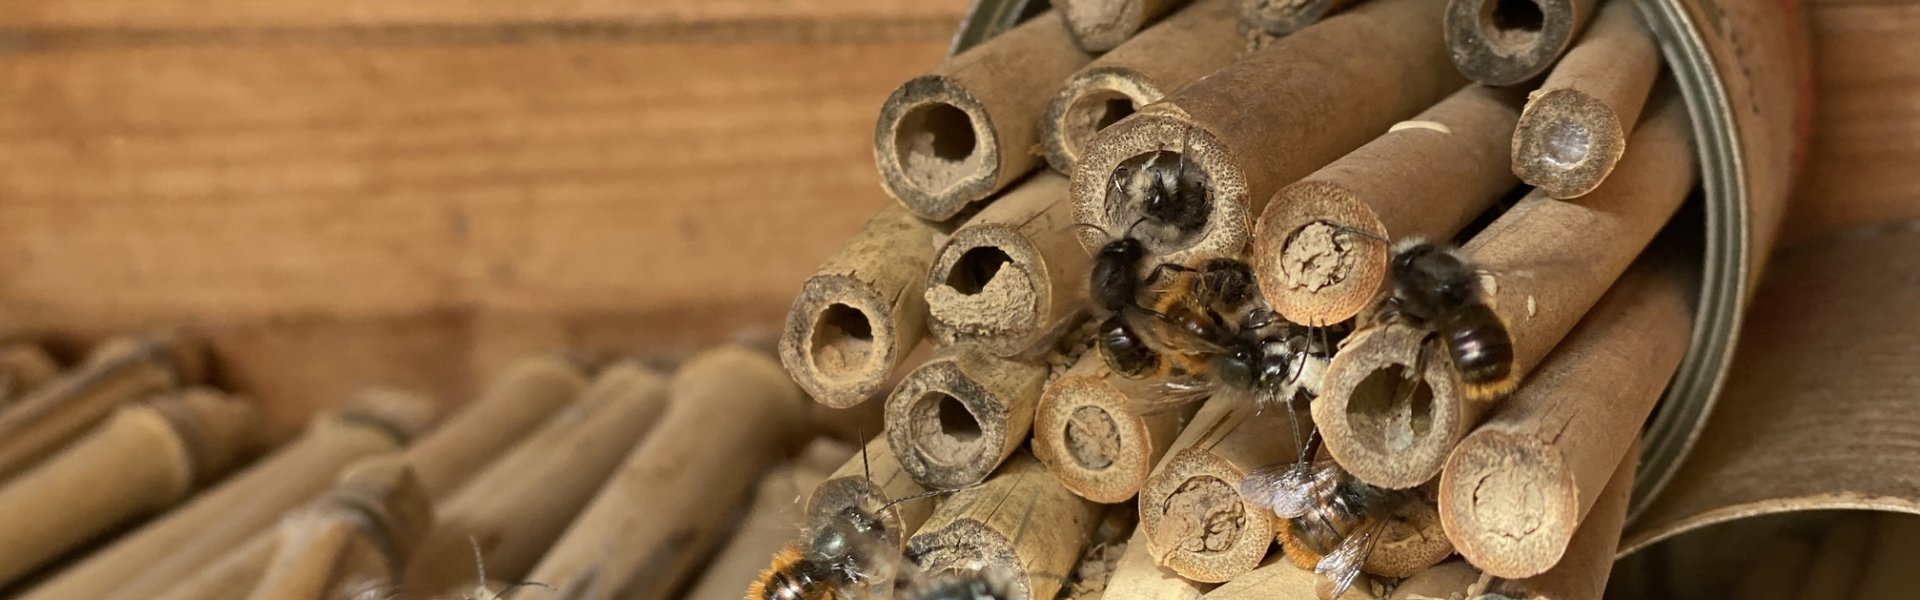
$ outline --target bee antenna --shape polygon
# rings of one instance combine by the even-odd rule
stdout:
[[[491,600],[499,600],[509,593],[517,589],[525,587],[539,587],[553,592],[556,588],[546,583],[529,581],[523,581],[508,586],[497,592],[493,595]]]
[[[1108,237],[1112,237],[1110,233],[1105,230],[1102,226],[1092,223],[1075,223],[1074,226],[1079,228],[1090,229],[1098,232],[1103,236]]]
[[[908,496],[893,500],[883,505],[878,511],[882,512],[898,504],[914,500],[955,493],[981,485],[980,483],[971,485],[952,488],[932,490]]]
[[[476,565],[476,571],[478,575],[478,584],[480,589],[486,588],[486,579],[484,562],[481,549],[476,537],[469,535],[469,541],[474,557]]]
[[[1128,228],[1126,231],[1126,237],[1132,237],[1135,229],[1141,224],[1147,221],[1147,217],[1143,216],[1134,221]]]
[[[872,483],[871,472],[867,449],[868,442],[862,442],[860,449],[860,455],[862,460],[863,478],[871,485]],[[866,440],[862,428],[856,427],[856,435],[862,440]]]
[[[1335,229],[1339,233],[1350,234],[1377,241],[1383,244],[1391,244],[1390,240],[1384,236],[1362,229],[1335,223],[1325,222],[1320,222]]]

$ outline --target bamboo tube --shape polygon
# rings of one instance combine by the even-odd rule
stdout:
[[[1532,577],[1554,567],[1631,445],[1680,362],[1691,330],[1691,288],[1696,284],[1688,268],[1653,251],[1628,271],[1545,360],[1528,382],[1452,450],[1439,484],[1440,513],[1447,534],[1461,554],[1482,570],[1502,578]]]
[[[390,593],[397,574],[401,572],[434,522],[430,498],[402,456],[368,458],[349,469],[340,483],[302,510],[283,520],[277,530],[277,548],[262,579],[247,598],[251,600],[325,600],[362,597],[358,593]]]
[[[577,403],[561,412],[470,481],[440,507],[438,522],[403,579],[412,588],[436,592],[469,582],[476,567],[469,553],[470,540],[477,540],[486,574],[505,581],[518,581],[529,572],[636,445],[660,419],[667,406],[667,379],[637,362],[621,362],[605,370],[582,395]]]
[[[1545,191],[1554,198],[1576,198],[1593,190],[1607,177],[1625,152],[1628,132],[1633,130],[1660,69],[1660,55],[1656,42],[1631,1],[1615,0],[1601,6],[1590,29],[1554,69],[1540,88],[1532,93],[1511,142],[1512,171],[1521,180]]]
[[[117,406],[145,395],[199,382],[205,375],[205,350],[200,340],[174,333],[108,342],[74,372],[34,390],[0,413],[0,481],[20,473],[108,417]]]
[[[1044,14],[960,54],[930,73],[905,82],[883,103],[875,131],[875,155],[886,191],[918,217],[945,222],[1011,184],[1038,165],[1039,123],[1049,97],[1034,91],[1055,89],[1065,78],[1091,61],[1090,55],[1076,47],[1060,21]]]
[[[850,459],[819,485],[809,497],[806,510],[808,528],[816,529],[833,520],[846,508],[856,506],[873,512],[882,524],[882,535],[891,546],[904,550],[907,539],[924,524],[933,511],[934,500],[900,502],[883,511],[880,509],[896,501],[928,491],[907,473],[897,460],[884,434],[867,443],[860,454]]]
[[[1046,386],[1038,405],[1033,432],[1033,452],[1071,492],[1095,502],[1118,503],[1133,498],[1146,481],[1153,466],[1160,461],[1191,411],[1167,411],[1144,415],[1136,413],[1135,404],[1117,385],[1103,359],[1095,351],[1084,354],[1066,373]]]
[[[1178,10],[1188,0],[1059,0],[1057,8],[1063,24],[1077,46],[1086,52],[1098,54],[1121,47],[1164,15]]]
[[[150,402],[119,407],[107,421],[54,456],[0,488],[0,540],[7,540],[6,551],[0,553],[0,586],[118,526],[159,511],[185,498],[197,487],[218,478],[249,455],[253,448],[252,423],[256,415],[249,405],[207,389],[191,389]]]
[[[1597,600],[1602,597],[1620,543],[1635,471],[1639,463],[1637,444],[1633,444],[1614,470],[1598,495],[1599,499],[1581,522],[1563,556],[1548,570],[1529,578],[1497,582],[1490,591],[1509,598],[1534,600]]]
[[[1149,548],[1145,529],[1136,529],[1109,580],[1101,600],[1195,600],[1211,588],[1210,584],[1191,581],[1159,566]]]
[[[930,316],[929,328],[937,343],[944,345],[968,344],[1001,357],[1014,357],[1050,341],[1048,337],[1059,333],[1060,323],[1086,308],[1091,257],[1078,247],[1066,197],[1067,179],[1051,172],[1039,173],[1007,191],[956,231],[941,245],[925,278],[924,293]]]
[[[1240,22],[1249,35],[1273,37],[1288,35],[1318,22],[1331,14],[1345,9],[1364,0],[1236,0]]]
[[[494,378],[484,393],[406,449],[408,461],[422,486],[432,498],[442,498],[452,493],[533,429],[574,400],[588,385],[588,369],[580,360],[556,354],[524,359],[510,365]]]
[[[1299,323],[1335,324],[1354,316],[1374,300],[1387,276],[1389,246],[1376,240],[1340,231],[1342,227],[1360,230],[1382,238],[1450,239],[1516,184],[1506,153],[1518,115],[1518,94],[1471,84],[1410,120],[1390,127],[1386,134],[1280,191],[1261,214],[1255,230],[1252,253],[1263,297],[1287,320]]]
[[[29,393],[59,376],[59,365],[38,345],[26,342],[12,342],[0,348],[0,410]]]
[[[885,414],[889,444],[902,467],[914,480],[929,488],[955,488],[981,482],[1027,439],[1047,371],[1047,367],[999,358],[965,345],[948,349],[910,373],[888,399]]]
[[[1317,595],[1326,583],[1311,570],[1295,565],[1284,557],[1276,556],[1264,564],[1232,579],[1201,597],[1207,600],[1262,600],[1274,598],[1294,598],[1303,599],[1324,597]],[[1368,600],[1379,597],[1368,589],[1367,580],[1363,579],[1340,596],[1338,600]]]
[[[1920,515],[1920,454],[1910,442],[1920,430],[1912,405],[1920,387],[1911,365],[1920,364],[1920,324],[1910,314],[1920,297],[1920,221],[1900,221],[1857,229],[1777,255],[1748,314],[1722,398],[1739,400],[1715,410],[1666,490],[1651,499],[1621,543],[1625,555],[1682,533],[1732,520],[1786,512],[1866,509]]]
[[[1402,580],[1388,596],[1388,600],[1490,600],[1468,591],[1482,581],[1482,573],[1466,561],[1456,559],[1447,561]]]
[[[1069,492],[1033,457],[1024,454],[1013,457],[982,485],[961,490],[942,503],[920,531],[909,541],[909,555],[931,574],[969,570],[993,570],[1012,577],[1009,598],[1052,598],[1060,590],[1100,521],[1100,507]]]
[[[1634,133],[1632,152],[1609,182],[1577,204],[1554,200],[1536,192],[1514,206],[1461,250],[1491,276],[1482,276],[1492,310],[1506,323],[1513,345],[1512,379],[1520,380],[1565,336],[1639,253],[1685,198],[1696,176],[1687,118],[1677,97],[1671,97]],[[1426,345],[1427,333],[1397,323],[1356,333],[1332,362],[1313,412],[1332,456],[1359,479],[1385,488],[1406,488],[1424,483],[1437,475],[1454,445],[1473,427],[1491,402],[1481,399],[1469,402],[1443,348]],[[1395,390],[1417,363],[1426,365],[1411,395]],[[1421,361],[1421,352],[1437,358]]]
[[[664,597],[691,574],[698,561],[722,541],[727,521],[750,491],[761,470],[778,460],[796,437],[805,399],[772,358],[738,347],[723,347],[700,354],[682,366],[669,383],[670,406],[659,426],[629,454],[623,464],[527,578],[559,588],[555,596],[578,600],[617,598],[640,600]]]
[[[126,536],[22,595],[20,600],[143,600],[152,598],[258,532],[267,530],[282,512],[307,500],[328,486],[345,465],[364,457],[397,450],[414,434],[426,427],[434,404],[423,399],[396,393],[370,393],[348,406],[317,418],[301,437],[165,516]]]
[[[1069,77],[1047,107],[1041,124],[1044,153],[1050,168],[1068,175],[1095,133],[1144,106],[1160,101],[1169,93],[1227,64],[1240,54],[1242,45],[1230,35],[1236,16],[1230,0],[1198,0],[1103,55]],[[1070,4],[1065,14],[1073,12]]]
[[[1224,582],[1257,567],[1273,543],[1277,522],[1271,511],[1243,501],[1237,487],[1249,471],[1295,459],[1297,453],[1287,417],[1276,414],[1253,416],[1255,408],[1243,399],[1219,395],[1203,405],[1141,488],[1139,495],[1140,527],[1147,534],[1148,548],[1161,565],[1190,580],[1213,583]]]
[[[833,467],[811,464],[807,455],[826,454],[817,439],[798,459],[770,470],[761,479],[747,514],[732,537],[715,555],[699,578],[681,598],[692,600],[741,600],[742,592],[769,563],[769,557],[793,541],[806,524],[806,515],[802,501],[811,496],[830,475]]]
[[[214,561],[175,582],[158,596],[156,600],[219,600],[245,597],[259,583],[269,567],[278,544],[277,531],[268,529],[258,533]]]
[[[864,401],[883,388],[890,373],[907,358],[926,332],[927,307],[920,291],[935,250],[934,227],[910,215],[904,208],[891,205],[883,209],[833,255],[804,284],[790,311],[779,344],[780,358],[794,380],[818,402],[833,408],[848,408]]]
[[[1185,186],[1200,185],[1209,192],[1207,223],[1192,231],[1169,226],[1141,228],[1139,236],[1150,252],[1165,262],[1195,263],[1202,258],[1239,255],[1248,244],[1254,218],[1277,190],[1369,141],[1393,123],[1419,112],[1460,88],[1464,81],[1447,64],[1439,32],[1441,7],[1439,0],[1381,0],[1363,5],[1246,56],[1150,105],[1096,135],[1073,172],[1071,190],[1076,220],[1116,233],[1131,229],[1139,210],[1126,194],[1109,194],[1116,169],[1164,152],[1179,153],[1187,164]],[[1090,254],[1109,241],[1101,232],[1085,227],[1077,233]],[[1112,211],[1109,203],[1129,202]]]
[[[1509,86],[1532,80],[1547,71],[1582,32],[1600,0],[1448,0],[1444,29],[1447,47],[1459,72],[1476,81],[1488,85]]]

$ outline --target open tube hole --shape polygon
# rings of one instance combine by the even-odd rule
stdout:
[[[1517,55],[1537,45],[1545,22],[1545,16],[1537,0],[1485,0],[1482,5],[1479,22],[1482,36],[1505,55]]]
[[[911,410],[912,436],[922,458],[935,465],[946,468],[968,467],[984,450],[985,433],[979,419],[964,402],[949,394],[939,391],[928,391],[915,399]]]
[[[1096,90],[1080,96],[1071,101],[1064,116],[1067,143],[1077,156],[1095,134],[1134,113],[1137,107],[1132,98],[1117,91],[1109,90]]]
[[[1349,426],[1363,442],[1379,441],[1378,450],[1385,452],[1404,451],[1431,432],[1434,418],[1433,390],[1424,380],[1413,376],[1410,369],[1402,365],[1395,365],[1370,372],[1353,390],[1346,411]]]
[[[989,246],[978,246],[965,251],[955,262],[946,279],[946,285],[965,295],[975,295],[980,293],[999,273],[1003,267],[1012,261],[1011,257],[1000,248]]]
[[[871,322],[865,312],[845,304],[833,303],[817,314],[812,330],[810,355],[815,369],[825,375],[835,378],[842,378],[855,374],[864,368],[873,357],[873,334]]]
[[[911,181],[924,190],[936,192],[954,185],[972,173],[981,162],[977,154],[979,142],[970,116],[958,107],[944,103],[929,103],[910,108],[902,117],[894,133],[898,161]]]

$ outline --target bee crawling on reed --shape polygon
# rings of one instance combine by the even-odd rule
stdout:
[[[1428,339],[1443,346],[1470,399],[1483,400],[1501,397],[1514,388],[1513,347],[1506,322],[1490,307],[1488,294],[1480,282],[1480,269],[1452,246],[1411,237],[1393,245],[1389,260],[1388,287],[1364,320],[1372,325],[1395,321],[1432,332]]]
[[[1299,461],[1253,471],[1240,483],[1241,496],[1250,502],[1267,507],[1284,520],[1277,533],[1285,555],[1298,566],[1311,569],[1325,579],[1318,593],[1323,600],[1338,598],[1355,584],[1387,525],[1395,519],[1402,519],[1426,501],[1418,490],[1392,490],[1369,485],[1351,476],[1330,459],[1313,460],[1320,442],[1315,431]]]
[[[857,504],[843,508],[824,522],[816,523],[773,556],[771,562],[748,587],[744,600],[854,600],[890,598],[899,577],[913,567],[896,545],[890,542],[902,532],[889,532],[882,516],[898,504],[955,492],[959,489],[941,489],[894,499],[871,511]],[[863,447],[861,456],[864,464],[866,457]]]

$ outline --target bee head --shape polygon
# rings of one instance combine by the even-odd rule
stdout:
[[[1239,344],[1221,358],[1217,366],[1221,381],[1236,388],[1247,389],[1253,387],[1258,381],[1256,371],[1258,367],[1260,350],[1257,345],[1247,344]]]

